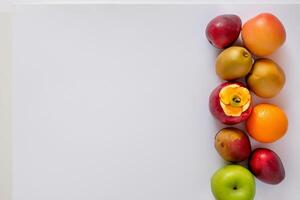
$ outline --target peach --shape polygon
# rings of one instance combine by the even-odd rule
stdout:
[[[277,17],[269,13],[262,13],[253,18],[249,20],[243,25],[242,30],[242,39],[246,48],[256,56],[266,56],[271,54],[277,50],[281,46],[282,46],[285,41],[286,37],[286,33],[285,29],[283,25]]]

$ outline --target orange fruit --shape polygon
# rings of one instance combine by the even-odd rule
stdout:
[[[281,46],[282,46],[286,39],[286,32],[284,27],[280,20],[275,16],[269,13],[262,13],[249,20],[243,25],[241,33],[244,45],[251,52],[257,56],[266,56],[271,54],[275,51]]]
[[[270,104],[259,104],[254,107],[250,116],[247,120],[246,123],[246,128],[250,136],[259,142],[268,143],[274,142],[275,141],[279,139],[283,136],[284,136],[288,128],[288,119],[285,113],[282,109],[277,106]]]

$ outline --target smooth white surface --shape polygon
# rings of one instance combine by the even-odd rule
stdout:
[[[286,180],[277,186],[270,186],[257,181],[257,191],[256,200],[266,200],[299,199],[300,162],[298,154],[300,150],[299,120],[300,106],[300,98],[298,94],[300,82],[299,40],[300,30],[298,24],[300,6],[210,6],[206,5],[171,6],[120,6],[21,6],[17,8],[13,23],[13,177],[13,200],[105,200],[184,200],[212,199],[210,188],[210,178],[213,172],[224,164],[213,147],[214,135],[222,126],[212,118],[208,110],[208,98],[210,91],[220,83],[214,71],[214,62],[217,52],[206,40],[204,33],[207,22],[216,15],[227,13],[237,13],[244,20],[263,11],[270,11],[277,15],[285,25],[288,34],[286,43],[274,56],[276,61],[284,68],[287,79],[286,86],[280,95],[271,101],[275,102],[286,110],[290,122],[288,134],[281,140],[269,146],[281,156],[286,169]]]
[[[177,4],[178,3],[182,4],[191,3],[210,4],[214,3],[216,4],[220,4],[224,3],[227,4],[231,3],[233,4],[237,3],[246,4],[252,3],[250,4],[280,4],[295,3],[299,3],[299,1],[297,0],[245,0],[4,0],[6,1],[10,1],[14,4],[84,4],[107,3],[111,3],[115,4],[116,3],[122,3],[129,4],[133,3],[144,4],[151,4],[156,3],[160,4],[173,3]]]
[[[9,13],[1,12],[0,15],[0,200],[11,200],[11,14]]]

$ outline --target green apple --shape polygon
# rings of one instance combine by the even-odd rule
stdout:
[[[249,170],[239,165],[228,165],[215,172],[211,179],[211,189],[214,196],[216,200],[253,200],[255,195],[255,181],[254,177]]]

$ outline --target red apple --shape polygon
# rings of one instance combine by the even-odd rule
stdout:
[[[209,105],[210,111],[214,117],[218,119],[221,122],[225,124],[230,125],[236,124],[246,120],[250,116],[252,108],[252,102],[251,95],[248,89],[244,85],[243,83],[239,82],[226,82],[221,84],[213,90],[209,98]]]
[[[242,130],[235,128],[228,128],[230,127],[222,129],[216,134],[215,139],[215,147],[220,156],[225,160],[231,162],[240,162],[247,159],[249,156],[251,152],[251,146],[249,138]]]
[[[221,15],[216,17],[209,22],[206,28],[206,36],[209,42],[216,47],[221,49],[225,48],[229,46],[236,41],[239,36],[241,29],[242,23],[241,19],[237,15],[229,14],[224,14],[226,15]]]
[[[269,149],[263,148],[258,148],[253,151],[249,159],[249,168],[252,173],[260,180],[266,183],[271,184],[277,184],[281,182],[285,177],[285,172],[284,167],[279,156],[276,153]]]

